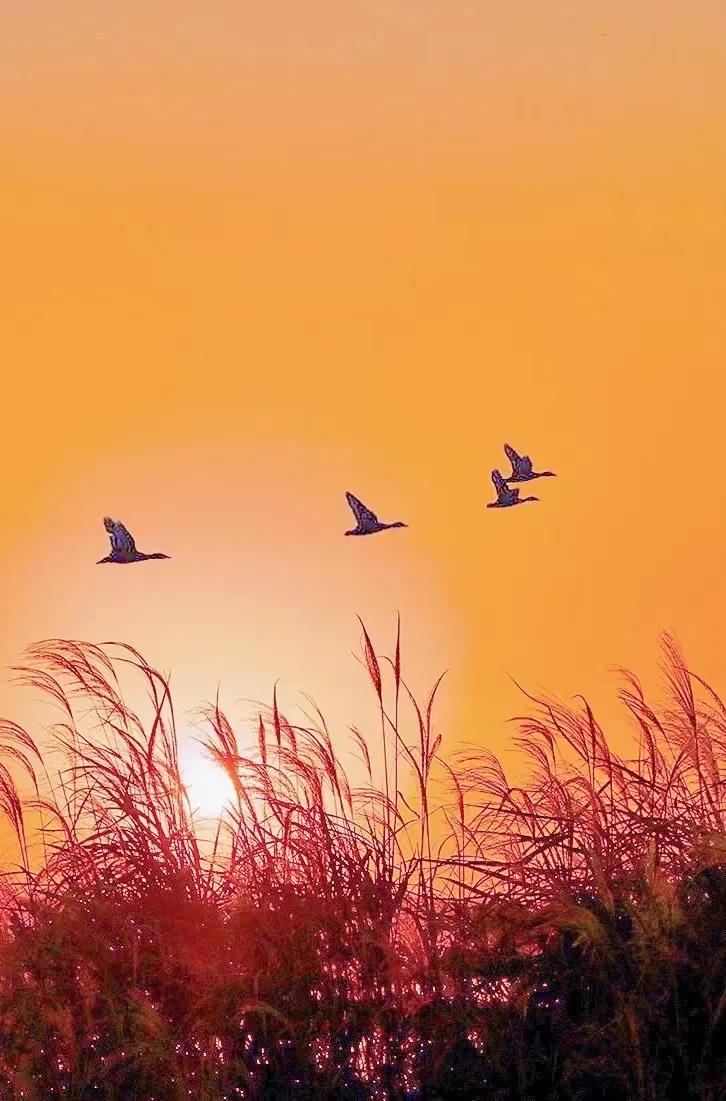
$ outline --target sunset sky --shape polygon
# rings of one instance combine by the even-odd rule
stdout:
[[[451,669],[441,713],[448,745],[474,740],[498,750],[512,737],[505,720],[523,706],[511,678],[566,696],[582,691],[608,713],[619,663],[653,677],[660,631],[676,631],[696,669],[726,691],[722,636],[726,613],[726,309],[726,8],[720,0],[617,0],[600,4],[542,0],[279,0],[274,3],[30,0],[1,6],[0,145],[3,412],[0,553],[3,582],[0,661],[5,671],[35,639],[128,640],[172,676],[182,717],[218,690],[233,716],[246,714],[245,698],[270,698],[274,680],[287,706],[309,691],[338,728],[371,714],[365,677],[350,654],[359,651],[358,612],[383,651],[392,645],[398,609],[412,687],[422,692],[443,668]],[[491,467],[506,469],[505,440],[560,475],[538,485],[539,504],[489,511]],[[122,568],[95,564],[108,550],[105,514],[124,521],[145,551],[166,551],[172,560]],[[406,530],[349,540],[346,488]],[[2,673],[0,711],[23,719],[32,704]]]

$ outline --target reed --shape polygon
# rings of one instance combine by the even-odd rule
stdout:
[[[0,809],[16,838],[18,858],[0,877],[0,1096],[41,1101],[53,1099],[348,1099],[558,1098],[713,1099],[726,1095],[726,836],[724,832],[726,709],[717,694],[689,670],[674,640],[663,640],[664,702],[649,703],[636,677],[623,673],[622,705],[633,727],[632,752],[616,754],[588,704],[528,697],[528,713],[517,721],[518,746],[528,766],[526,783],[513,784],[494,755],[482,748],[444,760],[434,717],[439,682],[419,704],[402,675],[400,622],[392,657],[378,654],[363,623],[362,657],[376,700],[375,734],[334,735],[312,700],[296,722],[281,710],[276,692],[251,731],[236,729],[216,702],[200,712],[201,742],[233,784],[234,800],[211,840],[199,831],[180,775],[175,714],[169,682],[132,647],[53,640],[32,647],[18,678],[53,701],[60,719],[36,738],[9,720],[0,722]],[[360,753],[364,780],[354,785],[340,758],[351,745]]]

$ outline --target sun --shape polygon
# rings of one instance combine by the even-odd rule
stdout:
[[[222,768],[216,764],[196,741],[191,739],[181,742],[179,749],[179,763],[181,778],[187,793],[194,815],[210,818],[219,818],[226,808],[234,803],[235,796],[234,785]]]

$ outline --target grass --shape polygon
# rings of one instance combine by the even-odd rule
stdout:
[[[448,1099],[709,1099],[726,1097],[726,835],[724,831],[726,708],[712,689],[689,671],[673,639],[664,639],[665,703],[652,706],[634,676],[623,674],[622,706],[633,727],[632,753],[617,755],[587,704],[528,698],[528,715],[518,720],[518,744],[529,768],[526,783],[513,785],[494,755],[482,749],[444,761],[434,721],[436,691],[419,704],[402,677],[400,628],[391,659],[380,656],[362,624],[362,658],[377,704],[377,734],[352,730],[345,741],[359,752],[364,782],[351,783],[322,715],[311,702],[303,722],[291,722],[274,701],[260,714],[254,740],[242,739],[216,703],[202,712],[204,745],[234,786],[234,800],[213,838],[202,838],[180,779],[173,703],[168,681],[133,649],[56,640],[33,646],[19,678],[52,700],[61,717],[40,742],[9,720],[0,723],[0,807],[17,837],[19,861],[0,878],[0,1098],[147,1101]]]

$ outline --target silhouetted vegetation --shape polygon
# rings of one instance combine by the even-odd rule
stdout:
[[[434,695],[419,706],[401,676],[400,646],[384,661],[363,631],[364,660],[379,704],[376,734],[335,737],[341,756],[354,746],[365,777],[353,787],[318,711],[293,724],[274,702],[260,717],[254,747],[237,733],[218,706],[204,711],[205,747],[233,782],[236,798],[212,839],[201,836],[180,781],[174,711],[167,681],[131,648],[54,641],[34,646],[21,676],[60,708],[59,723],[39,741],[8,720],[0,725],[0,806],[17,835],[20,864],[3,872],[0,971],[0,1097],[11,1099],[92,1101],[371,1100],[476,1101],[712,1099],[726,1097],[726,838],[724,831],[726,709],[714,692],[689,671],[672,640],[664,641],[668,699],[651,707],[634,677],[626,675],[622,700],[633,727],[632,753],[616,754],[589,708],[532,698],[517,739],[529,769],[525,783],[513,785],[495,757],[482,749],[443,762],[433,722]]]

